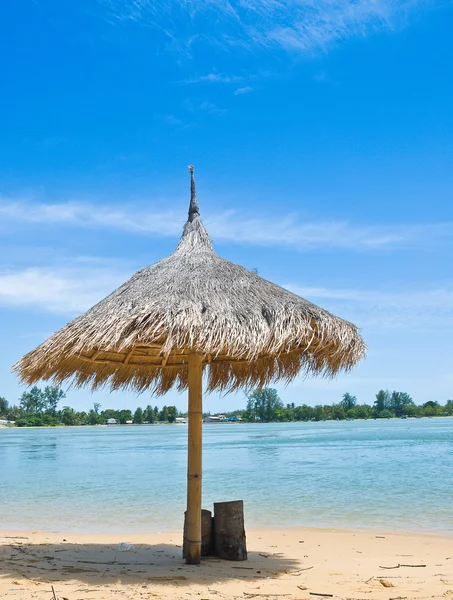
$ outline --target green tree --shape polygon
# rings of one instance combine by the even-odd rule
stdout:
[[[119,419],[119,411],[117,411],[113,409],[106,409],[102,411],[101,415],[103,423],[105,423],[110,419],[115,419],[118,423]]]
[[[261,388],[263,389],[256,390],[248,396],[247,409],[247,413],[251,416],[253,420],[258,419],[264,422],[269,422],[277,420],[277,411],[281,410],[284,406],[275,389],[271,388]]]
[[[425,403],[424,403],[422,407],[423,411],[423,414],[428,417],[430,417],[437,416],[440,412],[440,407],[438,403],[434,401],[429,401]]]
[[[295,407],[294,412],[294,416],[297,421],[308,421],[312,420],[314,416],[314,412],[313,407],[312,407],[305,404],[300,406]]]
[[[160,412],[159,412],[157,421],[158,420],[160,422],[167,422],[168,420],[168,409],[166,405],[165,404]]]
[[[374,403],[374,408],[376,416],[379,416],[382,411],[389,408],[391,396],[390,390],[380,390],[376,395],[376,400]]]
[[[361,404],[363,405],[357,405],[354,409],[356,414],[356,418],[359,419],[366,419],[373,418],[374,414],[373,409],[370,405],[366,404]]]
[[[6,419],[12,421],[16,421],[24,416],[25,413],[21,407],[13,405],[14,406],[9,406],[9,407],[6,414]]]
[[[296,407],[294,402],[290,404],[287,404],[285,408],[279,409],[276,410],[276,419],[280,422],[290,422],[295,420],[295,416],[294,412]]]
[[[349,393],[347,391],[343,396],[343,398],[341,402],[341,404],[346,412],[349,410],[354,408],[357,403],[357,398]]]
[[[88,425],[89,423],[88,418],[88,414],[84,411],[80,411],[82,412],[76,412],[76,415],[77,425]]]
[[[169,423],[173,423],[175,422],[178,415],[178,412],[176,407],[174,406],[169,406],[167,409],[167,419]]]
[[[393,418],[395,415],[389,409],[385,409],[379,413],[379,418]]]
[[[337,420],[344,420],[346,417],[346,410],[344,405],[343,402],[339,404],[334,404],[331,408],[331,418]],[[323,414],[324,418],[326,418],[326,408],[328,407],[324,407]]]
[[[20,405],[24,412],[28,414],[32,414],[39,413],[43,412],[46,406],[46,399],[44,394],[36,385],[28,392],[24,392],[20,399]]]
[[[67,426],[73,426],[78,425],[78,421],[76,412],[72,408],[68,406],[64,406],[62,410],[61,409],[61,414],[60,418],[62,423]]]
[[[127,409],[123,409],[118,412],[118,416],[120,424],[126,424],[127,421],[132,421],[132,414],[131,410]]]
[[[293,403],[293,405],[287,404],[286,408],[278,409],[275,412],[275,419],[279,422],[291,422],[295,420],[294,411],[295,407]]]
[[[321,405],[317,405],[314,407],[313,414],[313,419],[316,421],[322,421],[326,419],[326,407],[325,407]]]
[[[95,425],[104,424],[106,419],[102,413],[100,413],[101,406],[100,403],[95,402],[93,405],[93,409],[90,410],[86,418],[87,424],[91,425]]]
[[[453,416],[453,400],[448,400],[445,406],[444,410],[444,414],[447,416]]]
[[[88,414],[87,417],[87,424],[92,425],[97,425],[103,423],[103,418],[93,409],[91,409]]]
[[[407,407],[411,407],[415,405],[411,397],[405,392],[401,392],[393,391],[391,395],[389,403],[387,408],[392,412],[398,417],[400,417],[407,414]]]
[[[423,410],[419,407],[414,404],[410,405],[407,405],[404,409],[403,414],[409,417],[423,416]]]
[[[344,394],[342,401],[338,404],[310,406],[306,405],[296,406],[294,402],[284,406],[275,389],[265,388],[254,391],[248,398],[246,410],[238,409],[227,414],[239,417],[246,421],[275,421],[279,422],[298,421],[342,420],[346,418],[352,419],[384,418],[403,416],[453,416],[453,400],[448,400],[444,406],[432,400],[417,407],[408,393],[403,392],[380,390],[376,396],[374,406],[357,404],[355,397],[348,393]],[[77,412],[69,406],[64,406],[60,412],[57,411],[58,402],[65,397],[61,388],[48,386],[42,391],[36,386],[21,395],[20,406],[9,406],[4,398],[0,398],[0,416],[15,422],[17,426],[51,426],[60,423],[67,425],[90,425],[103,424],[112,417],[122,424],[131,421],[135,423],[163,421],[173,423],[179,414],[175,406],[163,406],[161,410],[157,407],[147,406],[145,410],[137,408],[133,417],[131,411],[127,409],[120,410],[108,409],[100,412],[101,407],[97,402],[89,412]]]
[[[0,417],[6,417],[7,415],[9,406],[7,401],[4,397],[0,397]]]
[[[256,416],[254,412],[250,407],[249,409],[249,402],[247,402],[247,406],[245,410],[243,411],[242,416],[242,417],[245,422],[254,422],[255,420],[255,416]],[[203,414],[203,418],[210,416],[210,413],[205,413],[207,414]]]
[[[46,413],[52,416],[56,416],[58,402],[66,397],[66,396],[62,389],[58,387],[52,386],[46,386],[43,393],[44,397],[44,409]]]
[[[144,413],[144,421],[149,423],[153,423],[155,422],[154,417],[154,413],[153,408],[149,405],[145,408]]]
[[[144,415],[143,410],[139,407],[138,407],[135,412],[133,418],[133,419],[134,424],[142,424],[144,421]]]

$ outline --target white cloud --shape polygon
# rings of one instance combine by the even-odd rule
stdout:
[[[166,115],[164,118],[165,122],[170,125],[178,126],[183,125],[182,121],[173,115]]]
[[[198,0],[194,3],[183,0],[103,0],[111,15],[118,21],[132,21],[156,28],[178,44],[186,37],[188,45],[193,42],[200,43],[204,41],[225,47],[236,45],[247,47],[281,48],[293,52],[306,52],[315,49],[324,49],[337,40],[366,35],[371,32],[382,29],[389,29],[406,18],[408,12],[422,5],[422,0]],[[214,18],[216,22],[216,36],[212,35],[208,30]],[[221,77],[216,72],[211,77]]]
[[[277,217],[251,217],[237,211],[227,211],[217,214],[205,215],[204,222],[214,241],[273,247],[287,247],[301,250],[314,248],[370,251],[409,247],[417,247],[436,244],[453,236],[453,223],[381,225],[366,225],[354,224],[347,221],[324,221],[302,220],[296,215]],[[149,202],[144,209],[143,203],[117,206],[76,202],[54,204],[38,203],[34,201],[0,201],[0,215],[4,224],[8,221],[24,224],[46,225],[57,224],[86,228],[98,228],[171,237],[180,235],[184,222],[184,212],[177,210],[161,211],[151,208]]]
[[[221,83],[225,84],[238,83],[244,80],[244,77],[240,76],[226,74],[214,72],[204,75],[184,80],[184,83]]]
[[[121,284],[131,275],[108,268],[81,267],[75,268],[57,268],[53,267],[43,268],[30,268],[20,271],[0,273],[0,306],[27,307],[71,315],[79,314],[95,304]]]
[[[284,287],[340,316],[353,322],[362,328],[365,339],[372,332],[382,333],[390,330],[413,331],[453,330],[453,288],[443,287],[422,290],[400,289],[393,292],[378,290],[341,288],[307,287],[283,283]],[[5,306],[31,308],[72,316],[82,313],[105,297],[130,277],[136,267],[117,266],[102,259],[85,258],[68,261],[65,265],[37,267],[0,273],[0,305]]]
[[[396,292],[390,292],[379,290],[372,290],[340,288],[308,287],[295,286],[291,284],[287,287],[302,295],[325,299],[344,300],[362,303],[373,304],[384,304],[388,306],[398,307],[407,306],[408,304],[422,308],[436,307],[453,311],[453,289],[450,290],[445,288],[426,290],[411,290]]]
[[[226,113],[228,109],[220,108],[212,102],[205,100],[200,102],[194,103],[192,100],[188,99],[181,104],[185,109],[191,112],[196,112],[200,111],[210,113]]]
[[[81,202],[73,202],[49,204],[24,201],[19,200],[11,202],[0,202],[0,215],[4,220],[8,219],[14,222],[37,224],[57,224],[84,227],[93,227],[108,228],[126,231],[133,231],[159,234],[165,236],[171,236],[180,233],[183,222],[180,212],[174,211],[144,211],[126,210],[109,205],[97,205]]]
[[[437,240],[442,236],[453,234],[453,225],[440,224],[426,225],[355,225],[345,221],[302,221],[294,215],[280,218],[248,218],[232,213],[225,213],[214,218],[205,220],[209,223],[209,230],[214,238],[227,240],[232,242],[265,246],[291,247],[299,249],[322,248],[334,248],[352,250],[376,250],[417,245],[426,241],[421,239],[424,234],[437,234]]]
[[[240,95],[252,92],[254,88],[250,86],[245,86],[235,90],[234,95]]]
[[[312,287],[306,287],[295,284],[289,284],[284,287],[322,306],[336,314],[355,323],[366,331],[380,332],[390,329],[403,329],[409,331],[423,330],[427,331],[436,329],[444,330],[453,328],[453,286],[448,286],[417,289],[408,289],[389,291],[360,289]]]

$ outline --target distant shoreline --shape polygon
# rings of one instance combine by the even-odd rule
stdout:
[[[337,423],[362,422],[410,421],[415,421],[431,419],[452,419],[453,415],[435,415],[437,416],[415,417],[409,417],[405,418],[397,417],[391,417],[367,419],[334,419],[301,421],[254,421],[256,422],[236,421],[205,422],[202,424],[208,426],[229,425],[257,425],[282,424],[287,425],[292,423],[296,424],[301,423],[309,424],[310,423]],[[187,426],[187,423],[180,423],[161,422],[157,423],[106,424],[63,425],[65,424],[34,426],[17,426],[14,424],[0,424],[0,429],[16,429],[20,430],[43,429],[91,429],[102,428],[115,429],[120,427],[124,428],[141,427],[151,427],[174,426],[182,427]]]

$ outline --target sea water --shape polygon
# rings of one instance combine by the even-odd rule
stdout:
[[[300,526],[346,528],[371,528],[453,532],[453,418],[426,419],[258,424],[204,424],[203,429],[203,506],[210,509],[215,501],[244,499],[247,527],[273,527]],[[90,532],[143,532],[181,529],[186,493],[187,425],[127,426],[0,430],[0,529]]]

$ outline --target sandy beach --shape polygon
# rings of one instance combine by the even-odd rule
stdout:
[[[400,600],[453,598],[453,541],[451,537],[371,531],[313,530],[297,528],[290,530],[249,530],[247,536],[249,558],[248,562],[228,562],[212,558],[204,560],[201,566],[186,566],[181,559],[181,534],[158,533],[126,536],[112,535],[69,535],[38,532],[0,532],[0,598],[49,600],[54,599],[52,585],[59,600],[81,600],[159,598],[180,599],[249,598],[266,599],[279,598],[316,600],[327,597],[360,600],[396,599]],[[133,544],[134,550],[118,551],[121,542]]]

